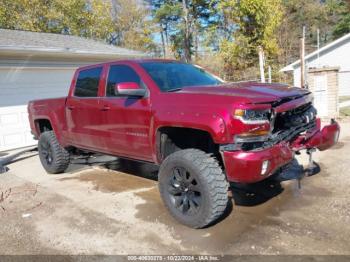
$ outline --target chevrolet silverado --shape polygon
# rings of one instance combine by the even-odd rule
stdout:
[[[118,61],[83,67],[76,70],[67,97],[31,101],[28,106],[29,118],[32,132],[38,140],[38,149],[41,162],[47,173],[62,173],[68,168],[71,156],[84,152],[96,152],[125,158],[154,163],[160,166],[158,177],[160,194],[165,205],[173,217],[185,225],[195,228],[201,228],[209,225],[222,216],[228,203],[229,182],[254,183],[283,172],[294,160],[296,154],[303,150],[326,150],[337,142],[339,134],[339,125],[333,120],[321,130],[321,122],[316,116],[312,95],[308,90],[280,84],[249,82],[226,83],[196,66],[171,60],[142,59]]]

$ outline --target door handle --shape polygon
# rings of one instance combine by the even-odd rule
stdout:
[[[105,105],[100,109],[103,111],[108,111],[110,108],[110,106],[106,105]]]
[[[75,106],[71,105],[68,105],[67,108],[68,110],[72,110],[75,109]]]

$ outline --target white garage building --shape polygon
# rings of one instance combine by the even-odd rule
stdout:
[[[27,104],[29,100],[63,96],[67,94],[74,71],[79,66],[124,58],[141,57],[146,55],[141,52],[117,47],[100,42],[75,36],[33,32],[0,29],[0,151],[3,151],[33,145],[37,142],[33,140],[30,131],[27,113]]]
[[[350,96],[350,33],[340,38],[305,56],[305,63],[307,69],[319,68],[332,67],[339,69],[338,74],[338,88],[339,96]],[[283,72],[287,72],[289,71],[293,72],[294,86],[300,87],[301,83],[300,82],[300,60],[298,60],[293,63],[288,65],[280,70]]]

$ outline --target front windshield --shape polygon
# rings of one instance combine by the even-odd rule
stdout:
[[[217,85],[223,83],[202,69],[198,67],[188,64],[176,62],[145,62],[140,64],[147,72],[156,83],[162,91],[166,92],[179,90],[184,87],[198,86],[203,85]]]

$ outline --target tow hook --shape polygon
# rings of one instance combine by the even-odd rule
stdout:
[[[320,172],[320,167],[313,160],[313,154],[316,150],[315,148],[311,148],[306,151],[306,152],[309,156],[308,164],[305,168],[301,165],[298,163],[297,159],[294,158],[294,160],[279,172],[277,176],[273,178],[278,181],[296,180],[298,185],[298,188],[301,189],[301,180],[305,177],[311,176],[316,174]]]
[[[317,166],[313,160],[313,153],[317,150],[314,148],[310,148],[312,149],[309,149],[305,152],[309,155],[309,159],[307,167],[305,170],[305,175],[307,176],[311,176],[315,174],[315,171],[317,171],[319,167]]]
[[[308,177],[316,174],[320,172],[320,168],[313,160],[313,154],[316,150],[316,148],[311,148],[306,151],[306,152],[309,156],[309,159],[307,167],[304,170],[304,175],[297,178],[298,186],[299,189],[301,189],[301,181],[304,176]]]

